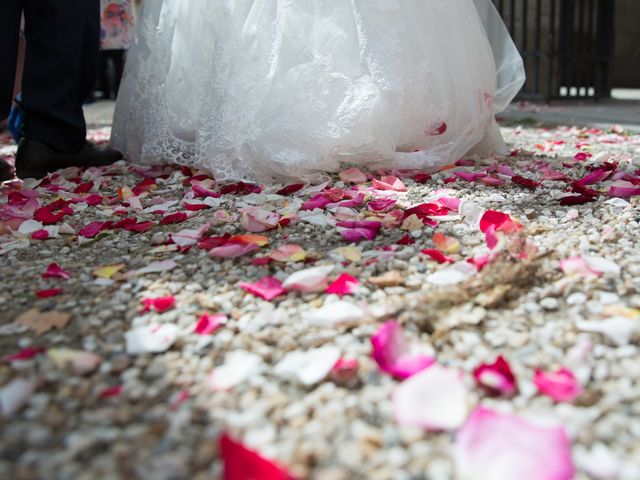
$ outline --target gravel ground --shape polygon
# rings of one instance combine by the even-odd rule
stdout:
[[[444,197],[464,200],[443,215],[401,220],[379,213],[383,226],[374,240],[351,243],[342,237],[334,221],[362,220],[368,210],[361,206],[301,211],[301,203],[319,194],[311,186],[286,195],[275,195],[282,185],[251,194],[241,185],[233,192],[190,200],[193,183],[217,192],[226,190],[185,169],[139,169],[121,163],[103,172],[63,172],[42,185],[5,186],[0,203],[0,356],[5,357],[0,366],[0,478],[13,479],[218,479],[223,469],[218,439],[224,432],[297,477],[325,480],[370,479],[450,479],[465,468],[452,458],[458,425],[438,429],[399,425],[391,396],[402,382],[385,373],[373,356],[371,339],[385,321],[395,317],[409,340],[448,369],[462,372],[467,414],[480,406],[562,426],[571,443],[577,479],[640,479],[640,310],[639,196],[620,198],[606,194],[635,176],[640,166],[640,135],[580,128],[504,125],[503,130],[513,154],[507,158],[472,159],[430,177],[398,174],[408,191],[382,190],[362,181],[358,193],[399,202],[392,209],[400,211]],[[474,382],[474,368],[494,361],[499,354],[509,361],[519,390],[511,396],[490,396]],[[334,265],[334,271],[309,278],[268,302],[238,285],[270,276],[284,282],[292,273],[319,265]],[[486,210],[506,213],[523,228],[501,233],[484,270],[471,273],[459,265],[480,264],[489,250],[477,216]],[[561,366],[571,372],[582,392],[565,400],[543,393],[534,379],[536,370],[554,371]],[[23,212],[31,196],[44,206],[61,197],[74,212],[48,227],[10,212],[7,201]],[[229,256],[223,234],[242,235],[249,228],[271,242],[257,248],[254,238],[240,245],[257,249],[235,259],[211,256],[212,249]],[[327,293],[324,287],[341,273],[352,275],[359,285],[349,296]],[[584,204],[564,205],[571,183],[592,171],[601,176],[577,189]],[[130,217],[153,225],[141,233],[102,223]],[[197,333],[204,314],[227,316],[216,331]],[[452,258],[459,275],[421,251],[434,248]],[[41,278],[52,262],[60,266],[70,278]],[[169,297],[166,311],[160,303],[144,312],[142,300]],[[343,182],[335,175],[332,200],[344,198]],[[282,257],[270,253],[284,245],[299,245],[305,254],[291,247]],[[168,214],[187,211],[185,203],[203,210],[188,211],[188,219]],[[108,136],[108,128],[91,132],[99,142]],[[0,156],[14,153],[5,136]],[[265,219],[258,208],[280,214]],[[480,470],[466,478],[490,478]],[[539,183],[526,186],[521,176]]]

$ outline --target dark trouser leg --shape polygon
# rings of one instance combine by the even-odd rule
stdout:
[[[114,84],[114,88],[115,96],[117,97],[121,82],[124,71],[125,59],[125,50],[113,50],[113,60],[115,69]]]
[[[103,95],[103,99],[107,99],[110,98],[110,87],[108,75],[108,51],[101,51],[99,55],[98,78],[99,88]]]
[[[23,86],[23,104],[25,112],[24,134],[26,138],[43,142],[57,151],[71,153],[79,151],[85,143],[86,129],[82,106],[90,92],[96,77],[99,36],[99,0],[24,0],[27,46]]]
[[[0,121],[6,119],[11,109],[17,59],[19,34],[22,6],[22,0],[0,0]]]

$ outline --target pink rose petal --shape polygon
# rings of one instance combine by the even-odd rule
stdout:
[[[319,194],[304,202],[301,207],[300,210],[304,211],[318,209],[323,209],[328,205],[333,202],[323,195]]]
[[[401,192],[406,192],[407,188],[399,178],[392,176],[384,176],[380,180],[374,179],[372,182],[373,187],[379,190],[385,190]]]
[[[477,384],[490,394],[498,396],[499,395],[510,396],[516,393],[518,388],[515,377],[508,362],[502,356],[498,356],[496,360],[493,364],[483,364],[479,366],[474,370],[473,375]]]
[[[252,252],[260,248],[257,244],[251,243],[247,243],[240,241],[235,242],[229,242],[221,246],[209,250],[209,255],[212,257],[216,257],[230,259],[237,258]]]
[[[348,274],[343,273],[331,284],[327,287],[326,292],[328,294],[336,294],[341,296],[353,294],[359,285],[359,281],[354,277]]]
[[[239,287],[267,301],[270,301],[283,294],[286,293],[286,289],[282,287],[282,282],[273,276],[269,276],[253,283],[243,282],[239,284]]]
[[[194,333],[204,336],[213,333],[222,327],[226,323],[227,319],[226,315],[222,314],[211,315],[207,314],[203,314],[199,319],[195,326]]]
[[[607,194],[608,196],[612,197],[623,198],[627,198],[640,195],[640,186],[635,185],[632,183],[624,180],[620,180],[612,184]]]
[[[249,207],[241,210],[241,214],[240,225],[247,231],[255,233],[264,232],[273,229],[277,227],[281,217],[279,214],[263,209],[255,207]]]
[[[357,168],[350,168],[345,170],[340,173],[340,178],[343,182],[348,183],[360,184],[367,182],[368,178],[362,171]]]
[[[35,240],[45,240],[50,237],[49,236],[49,232],[47,230],[43,229],[39,229],[31,234],[31,238]]]
[[[376,212],[386,212],[395,206],[397,202],[396,200],[388,198],[382,198],[373,200],[367,204],[367,209]]]
[[[359,368],[359,363],[357,359],[347,358],[340,358],[333,367],[331,371],[331,375],[334,380],[341,381],[347,381],[352,378],[356,375]]]
[[[396,421],[403,426],[411,426],[423,428],[431,431],[452,430],[459,428],[466,420],[468,413],[468,393],[461,372],[437,365],[433,365],[406,380],[396,387],[392,396],[393,411]]]
[[[436,361],[433,357],[415,352],[414,346],[410,344],[405,335],[402,328],[398,322],[394,320],[390,320],[383,324],[375,335],[371,338],[372,348],[372,356],[377,363],[380,369],[398,379],[406,379],[431,366]]]
[[[481,479],[486,480],[573,480],[575,473],[572,460],[571,444],[562,427],[549,427],[534,425],[523,419],[512,415],[499,413],[484,407],[478,407],[461,429],[457,432],[454,449],[457,477],[463,480]]]
[[[534,382],[540,393],[548,396],[558,402],[570,402],[574,400],[582,394],[582,388],[572,371],[565,368],[561,368],[554,372],[544,372],[540,369],[536,369],[534,378]]]
[[[560,260],[560,266],[563,272],[567,275],[577,275],[589,278],[595,278],[603,274],[594,270],[590,268],[590,267],[583,257],[571,257],[571,258]]]

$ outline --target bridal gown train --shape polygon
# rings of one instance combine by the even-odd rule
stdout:
[[[432,169],[454,161],[471,151],[487,154],[506,150],[493,115],[505,108],[525,81],[523,63],[491,0],[154,0],[145,2],[135,46],[131,49],[116,109],[112,142],[131,161],[145,163],[178,163],[209,171],[219,180],[245,180],[267,182],[294,178],[314,180],[349,164],[365,168]]]

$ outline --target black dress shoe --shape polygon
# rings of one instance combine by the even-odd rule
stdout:
[[[43,178],[50,172],[71,167],[93,167],[109,165],[123,158],[121,153],[112,149],[100,149],[87,142],[81,151],[72,154],[57,152],[44,143],[24,138],[20,141],[16,157],[16,173],[19,178]]]
[[[14,177],[14,169],[9,163],[2,159],[0,159],[0,182],[3,182],[8,180],[12,180]]]

